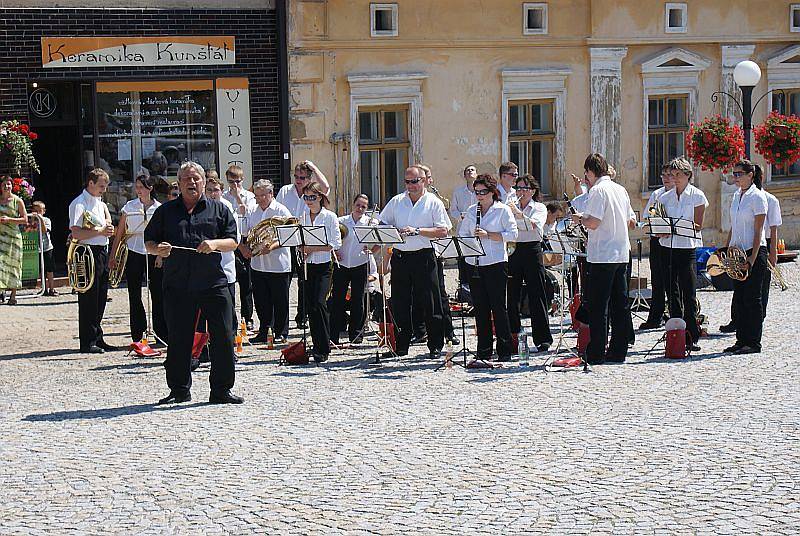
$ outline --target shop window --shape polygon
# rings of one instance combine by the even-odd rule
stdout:
[[[523,35],[538,35],[547,34],[547,23],[548,7],[546,3],[525,3],[523,6],[523,14],[524,18]]]
[[[370,4],[371,32],[371,37],[394,37],[398,35],[398,4]]]
[[[508,127],[509,159],[518,165],[520,174],[531,174],[538,179],[541,185],[543,194],[550,194],[552,190],[553,164],[553,150],[555,138],[554,117],[554,100],[537,100],[535,101],[515,101],[509,103]]]
[[[772,109],[777,112],[786,115],[793,115],[800,116],[800,89],[777,91],[772,94]],[[771,178],[776,180],[795,179],[800,179],[800,161],[789,166],[772,166]]]
[[[790,32],[800,32],[800,4],[792,4],[790,8]]]
[[[648,166],[647,175],[649,189],[655,189],[662,185],[660,175],[662,166],[674,158],[685,155],[685,139],[689,129],[688,120],[688,96],[655,96],[648,99]]]
[[[409,164],[410,143],[409,138],[409,111],[407,106],[397,107],[359,107],[358,116],[360,185],[361,191],[383,206],[391,197],[404,190],[404,173]]]
[[[666,3],[665,8],[665,33],[685,33],[687,30],[687,4],[683,3]]]
[[[198,162],[206,169],[216,169],[216,147],[213,81],[186,81],[128,82],[98,82],[96,86],[96,101],[98,152],[94,165],[104,168],[110,174],[112,182],[131,183],[141,167],[147,169],[156,181],[157,191],[167,191],[169,181],[176,180],[179,167],[184,161],[191,160]]]

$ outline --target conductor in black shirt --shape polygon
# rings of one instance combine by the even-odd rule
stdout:
[[[205,173],[199,163],[187,162],[180,167],[178,174],[180,196],[165,203],[156,210],[144,234],[147,251],[164,259],[163,272],[164,306],[169,335],[166,365],[166,377],[170,392],[159,404],[187,402],[191,400],[191,355],[198,312],[201,308],[207,321],[211,347],[210,403],[242,403],[243,399],[231,393],[235,375],[235,363],[231,325],[232,305],[226,276],[222,268],[220,253],[232,251],[237,247],[237,229],[234,216],[225,205],[204,195]]]

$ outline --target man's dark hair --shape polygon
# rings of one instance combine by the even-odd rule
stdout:
[[[593,153],[586,157],[584,164],[584,170],[592,172],[598,178],[605,175],[608,175],[608,164],[604,156],[599,153]]]

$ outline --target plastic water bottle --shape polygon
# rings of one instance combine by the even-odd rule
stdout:
[[[527,342],[527,332],[523,331],[518,334],[518,358],[519,366],[524,367],[528,366],[529,362],[529,348]]]
[[[453,360],[453,347],[452,342],[448,341],[446,346],[445,361],[445,367],[450,370],[453,366],[452,358]]]

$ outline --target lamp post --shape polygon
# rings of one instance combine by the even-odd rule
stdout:
[[[742,99],[741,108],[742,114],[745,145],[745,157],[750,160],[750,139],[752,124],[752,106],[751,102],[753,90],[760,80],[761,76],[761,71],[758,65],[752,61],[747,60],[738,63],[734,69],[733,76],[735,82],[742,92]]]

